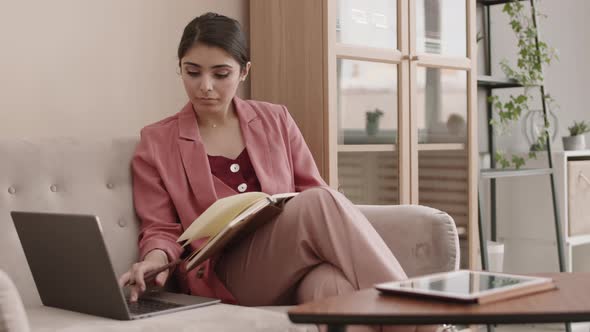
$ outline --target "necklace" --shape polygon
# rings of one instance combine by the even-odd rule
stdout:
[[[215,123],[204,123],[203,126],[207,128],[216,128],[219,126]]]

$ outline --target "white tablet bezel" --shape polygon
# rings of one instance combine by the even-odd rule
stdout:
[[[417,295],[440,298],[456,300],[468,302],[476,302],[479,298],[522,288],[546,283],[553,281],[549,278],[510,274],[484,271],[464,270],[438,273],[399,281],[380,283],[375,285],[375,288],[382,292],[387,293],[404,294]],[[469,294],[461,294],[449,292],[432,290],[416,289],[401,287],[399,286],[408,282],[425,280],[430,281],[443,280],[455,275],[464,273],[473,273],[481,275],[488,275],[503,276],[513,278],[524,279],[526,282],[490,290],[485,290]]]

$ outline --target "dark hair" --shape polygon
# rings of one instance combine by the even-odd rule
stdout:
[[[234,58],[240,65],[243,70],[249,60],[247,45],[245,35],[238,21],[223,15],[209,12],[195,18],[185,27],[178,49],[179,66],[181,60],[191,48],[198,43],[202,43],[208,46],[212,46],[221,48]]]

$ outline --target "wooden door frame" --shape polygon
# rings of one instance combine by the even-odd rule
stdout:
[[[466,58],[456,57],[440,56],[425,54],[417,54],[416,39],[416,5],[415,0],[407,0],[409,7],[409,55],[410,81],[409,85],[410,95],[410,136],[410,149],[411,153],[410,160],[411,179],[410,204],[419,204],[419,173],[418,155],[422,147],[418,143],[416,101],[416,76],[418,66],[432,68],[464,70],[467,75],[467,145],[465,149],[467,153],[468,177],[467,199],[468,205],[468,223],[467,228],[469,253],[468,266],[474,269],[478,260],[477,250],[478,246],[477,211],[478,206],[477,191],[479,175],[478,158],[477,113],[477,54],[476,31],[476,0],[465,0],[466,12]]]

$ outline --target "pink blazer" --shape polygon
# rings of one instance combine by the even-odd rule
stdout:
[[[184,250],[175,242],[181,233],[203,212],[218,199],[238,193],[211,174],[206,151],[201,139],[194,110],[190,101],[179,113],[142,128],[141,138],[132,160],[134,205],[140,221],[139,249],[141,259],[152,249],[163,249],[171,262],[180,257]],[[243,100],[235,97],[233,101],[239,120],[244,141],[263,192],[270,194],[299,191],[312,187],[326,185],[320,175],[310,152],[296,124],[284,106],[255,101]],[[227,303],[236,303],[235,299],[216,276],[212,259],[188,273],[181,271],[176,272],[182,289],[195,295],[220,298]]]

